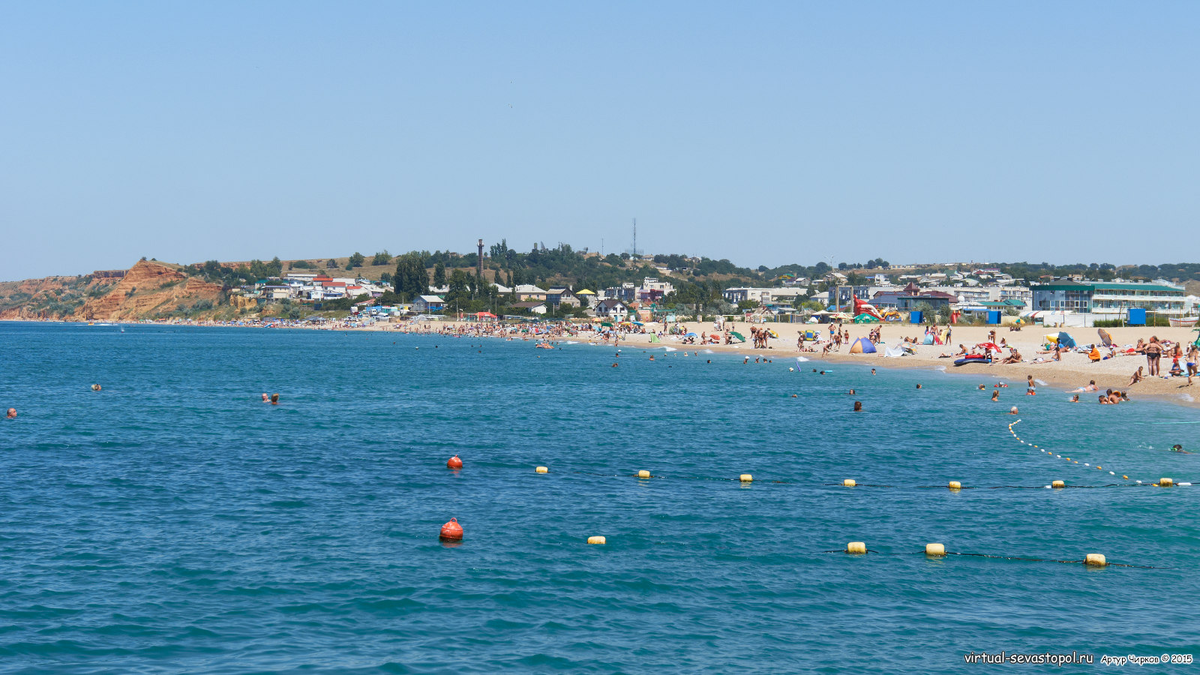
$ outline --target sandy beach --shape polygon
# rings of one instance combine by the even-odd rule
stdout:
[[[1200,384],[1189,388],[1186,377],[1148,378],[1130,387],[1130,376],[1148,361],[1141,355],[1123,355],[1093,363],[1082,353],[1064,352],[1058,362],[1053,361],[1053,354],[1042,354],[1045,334],[1056,334],[1061,329],[1026,326],[1019,332],[996,326],[951,326],[951,345],[914,345],[915,354],[898,358],[884,358],[882,348],[899,343],[904,337],[922,339],[925,327],[908,324],[882,324],[882,344],[875,354],[849,354],[848,343],[840,351],[822,355],[818,345],[816,353],[800,352],[795,348],[800,331],[815,330],[828,337],[828,324],[757,323],[776,332],[781,337],[769,340],[769,349],[752,349],[750,344],[694,346],[696,350],[728,351],[772,358],[804,356],[815,361],[858,363],[879,368],[944,368],[953,374],[976,375],[1021,385],[1029,374],[1051,387],[1067,391],[1086,385],[1093,379],[1101,391],[1111,388],[1128,391],[1131,399],[1154,398],[1197,407],[1196,392],[1200,392]],[[954,367],[954,358],[939,358],[940,354],[956,352],[960,343],[969,349],[986,341],[990,330],[997,330],[996,340],[1003,338],[1021,353],[1025,361],[1019,364],[974,364]],[[1192,329],[1164,327],[1106,328],[1117,345],[1132,345],[1156,335],[1161,340],[1182,341],[1185,346],[1197,338]],[[1099,342],[1097,328],[1066,328],[1080,345]],[[845,324],[853,342],[880,324]],[[621,339],[631,345],[650,345],[650,335],[630,334]],[[725,323],[726,328],[749,337],[751,323]],[[686,324],[691,331],[712,333],[713,324]],[[1164,374],[1170,370],[1172,360],[1164,355],[1160,363]],[[662,344],[683,348],[674,337],[666,337]],[[1095,404],[1095,396],[1081,395],[1081,402]]]

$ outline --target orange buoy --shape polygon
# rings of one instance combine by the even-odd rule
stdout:
[[[442,527],[438,538],[442,540],[453,541],[460,541],[463,537],[463,528],[457,522],[457,518],[453,518]]]
[[[463,462],[456,454],[447,461],[447,467],[451,469],[461,469],[463,466]]]

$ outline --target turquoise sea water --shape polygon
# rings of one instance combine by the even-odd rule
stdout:
[[[992,404],[990,379],[927,371],[890,371],[843,364],[743,363],[740,356],[626,349],[614,369],[614,349],[580,344],[535,351],[531,343],[354,333],[153,327],[0,324],[0,408],[18,407],[18,420],[0,420],[0,671],[21,673],[314,672],[950,672],[971,652],[1200,653],[1200,542],[1196,519],[1200,487],[1044,490],[1054,478],[1076,485],[1110,485],[1109,468],[1138,480],[1200,481],[1200,456],[1166,452],[1174,442],[1200,451],[1197,411],[1158,403],[1069,404],[1059,391],[1026,398],[1018,382]],[[928,541],[953,551],[1070,560],[1098,551],[1114,562],[1157,567],[1089,569],[1079,564],[918,555]],[[1017,442],[1007,431],[1013,403],[1021,407],[1020,437],[1081,462],[1077,466]],[[455,516],[466,530],[461,547],[441,546],[437,530]],[[833,552],[861,540],[874,552],[862,557]],[[1025,486],[1030,488],[943,490],[950,479],[972,486]],[[261,404],[261,392],[280,392],[280,407]],[[457,452],[466,468],[449,472],[445,460]],[[840,487],[843,478],[892,487]],[[589,535],[606,535],[606,546],[587,546]]]

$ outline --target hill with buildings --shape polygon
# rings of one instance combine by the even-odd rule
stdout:
[[[295,319],[314,314],[344,314],[361,305],[385,305],[411,312],[537,314],[552,317],[610,316],[653,307],[655,311],[718,314],[764,310],[776,314],[847,308],[855,295],[885,309],[908,310],[919,308],[945,315],[954,310],[1015,312],[1066,308],[1065,284],[1109,284],[1106,290],[1091,289],[1085,304],[1080,291],[1070,292],[1073,309],[1126,307],[1146,288],[1134,286],[1129,295],[1114,295],[1116,283],[1155,282],[1173,300],[1151,310],[1192,311],[1175,300],[1200,291],[1200,263],[1120,267],[1109,264],[1051,265],[1047,263],[940,263],[895,266],[880,258],[860,263],[742,267],[725,260],[669,254],[635,256],[611,253],[603,256],[563,244],[553,248],[535,245],[528,252],[513,250],[504,241],[470,253],[412,251],[395,257],[386,251],[342,257],[291,260],[210,262],[178,265],[143,259],[127,270],[99,270],[89,274],[0,283],[0,319],[109,321],[176,318],[221,319],[283,317]],[[1033,288],[1052,286],[1061,292],[1035,301]]]

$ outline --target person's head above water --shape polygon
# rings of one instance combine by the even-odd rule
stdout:
[[[261,395],[263,403],[264,402],[269,402],[270,398],[268,394],[266,393],[262,393]]]
[[[15,408],[7,408],[6,418],[12,419],[17,417],[17,412]]]
[[[863,407],[861,401],[855,401],[854,403],[853,410],[856,411],[862,411]]]
[[[279,400],[279,393],[275,393],[271,395],[270,401],[273,405],[277,405]]]

